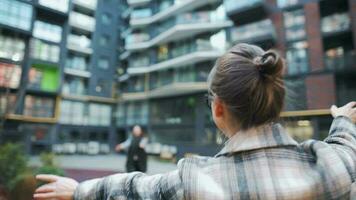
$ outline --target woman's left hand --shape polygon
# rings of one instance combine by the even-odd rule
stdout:
[[[75,191],[78,185],[78,182],[73,179],[54,175],[41,174],[36,176],[36,179],[41,181],[50,182],[36,189],[35,193],[33,197],[37,200],[44,200],[48,199],[55,200],[72,200],[74,195],[74,191]]]

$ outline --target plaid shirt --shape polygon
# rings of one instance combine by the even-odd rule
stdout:
[[[198,157],[182,159],[178,164],[178,170],[165,174],[149,176],[137,172],[125,174],[118,174],[99,179],[92,180],[81,183],[75,193],[75,199],[191,199],[304,199],[350,199],[355,198],[355,184],[351,187],[356,178],[356,127],[348,118],[338,117],[333,121],[330,131],[330,135],[323,141],[309,140],[299,144],[291,138],[279,124],[268,125],[253,129],[244,132],[240,131],[227,141],[224,148],[214,157]]]

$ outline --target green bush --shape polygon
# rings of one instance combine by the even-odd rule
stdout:
[[[24,153],[22,149],[22,146],[18,144],[8,143],[7,144],[0,146],[0,173],[1,171],[0,180],[0,185],[3,185],[6,189],[10,191],[14,186],[14,184],[18,181],[17,177],[25,173],[29,173],[30,170],[27,166],[27,158]]]
[[[62,176],[65,176],[64,170],[61,169],[56,162],[55,157],[56,157],[55,154],[51,153],[41,153],[40,155],[40,159],[42,164],[43,165],[36,170],[36,174],[50,174]],[[44,183],[39,183],[39,185],[42,185]]]

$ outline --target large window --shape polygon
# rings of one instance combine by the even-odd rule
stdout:
[[[84,70],[84,71],[88,70],[88,63],[86,58],[82,56],[72,55],[70,55],[66,60],[66,68],[70,68],[80,70]]]
[[[305,24],[305,15],[303,9],[300,9],[298,10],[286,12],[284,14],[284,24],[286,31],[286,38],[288,41],[292,41],[296,40],[303,39],[306,37]]]
[[[308,43],[304,41],[300,41],[302,42],[297,42],[290,44],[288,49],[287,52],[287,58],[288,74],[294,75],[292,74],[306,73],[309,69],[308,49]]]
[[[83,95],[87,94],[87,83],[85,78],[75,77],[69,76],[65,78],[63,86],[63,93],[66,94]]]
[[[137,124],[144,125],[148,123],[148,104],[147,102],[143,102],[140,101],[136,102],[130,102],[126,104],[127,112],[127,117],[126,121],[128,126],[132,126]]]
[[[54,107],[55,103],[54,99],[50,98],[40,97],[30,95],[26,95],[25,98],[25,104],[24,115],[35,117],[53,117],[54,115]]]
[[[32,11],[33,13],[32,6],[26,3],[21,2],[13,0],[1,0],[0,3],[0,23],[4,24],[21,29],[29,31],[31,27]]]
[[[0,57],[2,58],[6,58],[15,61],[22,61],[24,56],[25,48],[25,44],[24,40],[12,37],[5,36],[0,34]]]
[[[62,29],[60,26],[40,21],[36,21],[34,24],[34,27],[33,34],[35,37],[50,41],[59,43],[61,40]]]
[[[150,117],[152,124],[158,125],[171,124],[169,125],[180,124],[195,124],[195,109],[197,101],[197,98],[193,97],[178,97],[180,98],[175,98],[156,100],[151,102],[151,107]]]
[[[37,39],[32,39],[31,42],[31,48],[30,52],[32,57],[38,59],[53,62],[58,62],[59,60],[60,53],[60,49],[58,45],[52,45],[41,41]]]
[[[63,124],[67,124],[82,125],[87,124],[87,119],[84,114],[85,114],[85,104],[82,102],[78,102],[63,100],[61,103],[60,122]]]
[[[90,125],[99,126],[109,126],[111,123],[111,106],[107,105],[92,103],[90,104],[89,105],[89,123]]]
[[[18,87],[20,83],[21,74],[22,70],[20,66],[9,64],[4,63],[0,63],[0,87],[18,88]]]

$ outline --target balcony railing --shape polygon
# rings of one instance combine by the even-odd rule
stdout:
[[[137,6],[151,2],[151,0],[127,0],[128,5],[133,7]]]
[[[93,10],[95,10],[95,9],[97,5],[97,0],[73,0],[73,4],[74,3],[83,7]]]
[[[344,31],[349,30],[351,25],[351,21],[348,13],[339,13],[332,15],[322,18],[321,23],[321,28],[323,33],[328,33]]]
[[[179,13],[187,12],[193,10],[206,4],[214,3],[220,1],[218,0],[167,0],[161,2],[157,10],[153,10],[151,16],[144,17],[140,18],[134,18],[130,20],[130,24],[132,27],[136,27],[148,25],[155,22],[162,21],[170,17],[177,15],[179,15]]]
[[[60,1],[56,0],[39,0],[38,3],[43,6],[59,11],[65,13],[67,13],[69,8],[69,0],[64,0]]]
[[[263,40],[267,38],[273,38],[275,34],[274,26],[273,25],[271,21],[272,20],[267,19],[261,21],[246,25],[239,27],[233,28],[231,32],[231,40],[236,43],[241,42],[254,42],[254,41],[258,42],[259,40]]]
[[[94,30],[95,26],[95,20],[92,16],[91,18],[90,16],[75,12],[71,12],[70,16],[69,21],[71,25],[84,30],[92,32]]]
[[[354,51],[350,51],[352,52],[343,53],[339,55],[333,54],[326,54],[324,57],[324,61],[326,69],[337,71],[343,70],[352,69],[356,70],[356,66],[355,68],[356,62],[356,52]]]
[[[150,65],[150,61],[148,57],[137,58],[133,58],[129,65],[128,72],[130,74],[135,74],[146,73],[165,69],[194,64],[200,62],[207,61],[215,59],[223,54],[223,53],[229,45],[224,37],[216,37],[219,36],[225,36],[221,32],[214,35],[210,39],[196,39],[195,42],[178,44],[174,47],[170,49],[163,55],[157,57],[158,62]]]
[[[83,35],[82,36],[76,35],[69,35],[67,39],[67,47],[72,50],[81,52],[86,54],[90,54],[92,53],[91,44],[91,40],[87,37]]]
[[[219,7],[217,11],[205,11],[190,13],[186,13],[172,18],[157,26],[152,28],[151,34],[143,33],[135,33],[128,36],[126,40],[126,48],[129,50],[135,50],[147,48],[157,44],[171,41],[183,39],[187,37],[191,37],[200,33],[228,27],[232,25],[232,22],[226,19],[225,13],[223,7]]]

